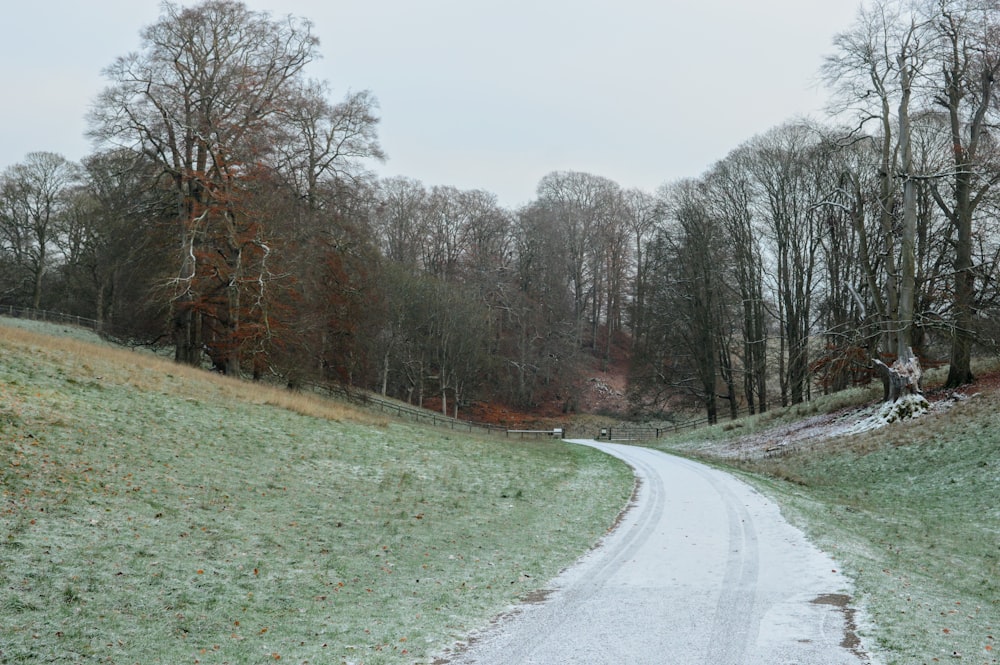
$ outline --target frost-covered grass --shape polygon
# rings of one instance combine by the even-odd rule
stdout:
[[[818,544],[838,559],[855,581],[858,598],[875,624],[865,630],[867,644],[879,650],[882,661],[892,665],[950,662],[994,664],[1000,660],[1000,394],[984,393],[946,409],[850,436],[841,436],[820,446],[776,458],[758,458],[741,464],[749,479],[777,499],[786,515],[805,529]],[[700,454],[710,454],[711,446],[702,446]]]
[[[25,331],[48,335],[55,335],[65,340],[73,340],[86,342],[98,346],[113,346],[93,331],[87,328],[69,325],[62,325],[25,318],[18,318],[5,316],[0,319],[0,324],[10,328],[18,328]]]
[[[131,352],[41,335],[0,323],[0,663],[85,662],[134,663],[421,663],[546,581],[598,540],[630,497],[633,476],[624,465],[589,448],[548,441],[513,442],[470,437],[394,423],[320,400],[228,381]]]
[[[693,430],[681,430],[659,439],[657,446],[673,450],[683,450],[695,453],[704,448],[710,451],[715,443],[730,441],[739,437],[772,431],[779,427],[791,427],[799,425],[808,419],[827,416],[841,410],[876,400],[882,395],[881,385],[853,388],[829,395],[818,395],[811,401],[785,407],[773,407],[763,413],[743,416],[734,421],[729,419],[724,409],[720,409],[717,424],[703,427]]]

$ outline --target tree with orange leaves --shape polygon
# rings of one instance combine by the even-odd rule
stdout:
[[[226,373],[239,373],[243,351],[250,340],[265,334],[269,326],[268,289],[277,276],[274,241],[254,202],[255,186],[281,134],[282,112],[300,91],[304,68],[315,56],[318,43],[308,22],[290,17],[279,21],[231,0],[211,0],[189,8],[165,2],[160,19],[141,33],[142,50],[119,58],[104,72],[112,83],[101,94],[91,116],[92,135],[103,142],[141,151],[161,165],[164,183],[176,196],[177,247],[174,276],[168,287],[176,361],[199,365],[207,352],[215,366]]]

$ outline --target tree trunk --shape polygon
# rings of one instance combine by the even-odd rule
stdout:
[[[175,317],[175,329],[174,333],[175,341],[175,361],[182,364],[198,366],[201,361],[203,348],[201,316],[188,307],[184,307]]]
[[[911,394],[920,394],[921,371],[919,361],[913,354],[912,349],[908,348],[894,362],[891,367],[886,365],[879,360],[874,361],[880,366],[887,377],[887,401],[894,402],[904,395]]]
[[[955,178],[955,192],[956,204],[953,219],[957,233],[954,264],[955,276],[954,312],[955,316],[949,373],[946,382],[946,387],[953,388],[973,382],[974,378],[971,369],[971,351],[973,343],[973,331],[974,317],[973,306],[975,286],[974,282],[972,252],[973,247],[972,226],[973,206],[971,200],[970,165],[960,159],[956,159],[956,168],[960,171]],[[961,150],[956,146],[956,152]]]
[[[915,291],[915,246],[917,219],[916,184],[913,176],[911,131],[909,113],[909,104],[913,72],[907,63],[905,54],[900,54],[898,58],[901,80],[902,94],[898,112],[899,118],[901,169],[903,177],[903,222],[901,236],[900,271],[897,317],[897,340],[896,351],[897,359],[915,360],[912,353],[913,335],[912,336]],[[919,365],[916,371],[919,377]]]
[[[387,350],[384,356],[381,387],[381,394],[384,398],[387,394],[387,388],[390,369],[390,352]]]
[[[727,347],[720,342],[720,370],[727,389],[726,398],[729,401],[730,419],[735,420],[738,416],[739,409],[736,396],[735,374],[730,353]]]
[[[40,248],[40,253],[39,264],[35,269],[33,284],[32,305],[32,309],[39,310],[41,307],[41,298],[43,287],[43,279],[45,271],[44,263],[46,259],[45,256],[44,248]]]

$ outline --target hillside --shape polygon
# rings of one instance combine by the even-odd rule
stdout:
[[[665,448],[732,468],[779,502],[785,514],[835,557],[856,582],[857,601],[874,625],[862,628],[868,645],[878,645],[887,664],[958,662],[992,665],[998,662],[1000,623],[1000,372],[984,372],[978,383],[960,392],[928,391],[935,408],[917,419],[850,434],[878,408],[871,395],[857,393],[821,399],[815,402],[705,429],[693,435],[661,443]]]
[[[95,342],[37,335],[0,318],[0,443],[4,451],[0,516],[0,605],[7,620],[0,628],[0,662],[21,663],[102,659],[112,662],[259,662],[277,660],[383,663],[421,662],[420,654],[439,650],[543,582],[599,538],[627,499],[632,476],[605,457],[550,441],[507,442],[414,427],[308,395],[236,382]],[[1000,610],[1000,373],[981,372],[979,383],[960,393],[929,391],[936,408],[920,419],[850,435],[851,428],[874,411],[876,395],[856,390],[659,441],[665,449],[729,467],[778,501],[786,515],[836,558],[855,581],[865,643],[877,645],[885,665],[953,661],[995,665]],[[604,378],[592,374],[595,391]]]
[[[411,663],[450,644],[535,589],[593,545],[610,526],[630,496],[633,482],[628,468],[594,451],[550,440],[517,442],[479,438],[402,424],[318,398],[239,382],[91,341],[49,337],[0,319],[0,488],[0,662],[240,663],[285,662]]]

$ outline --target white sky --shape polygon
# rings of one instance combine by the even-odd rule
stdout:
[[[250,8],[311,19],[324,57],[310,68],[309,76],[328,81],[338,101],[347,90],[371,89],[381,104],[380,139],[390,159],[378,172],[417,178],[425,184],[493,191],[503,205],[515,207],[534,199],[537,182],[554,169],[584,171],[651,192],[665,182],[701,175],[710,165],[755,135],[798,116],[821,117],[826,94],[817,78],[823,56],[831,52],[833,35],[850,27],[860,0],[245,0]],[[91,152],[83,116],[106,82],[99,72],[116,57],[138,49],[140,28],[158,20],[159,0],[0,0],[5,35],[0,40],[0,169],[23,160],[28,151],[52,151],[77,161]]]

